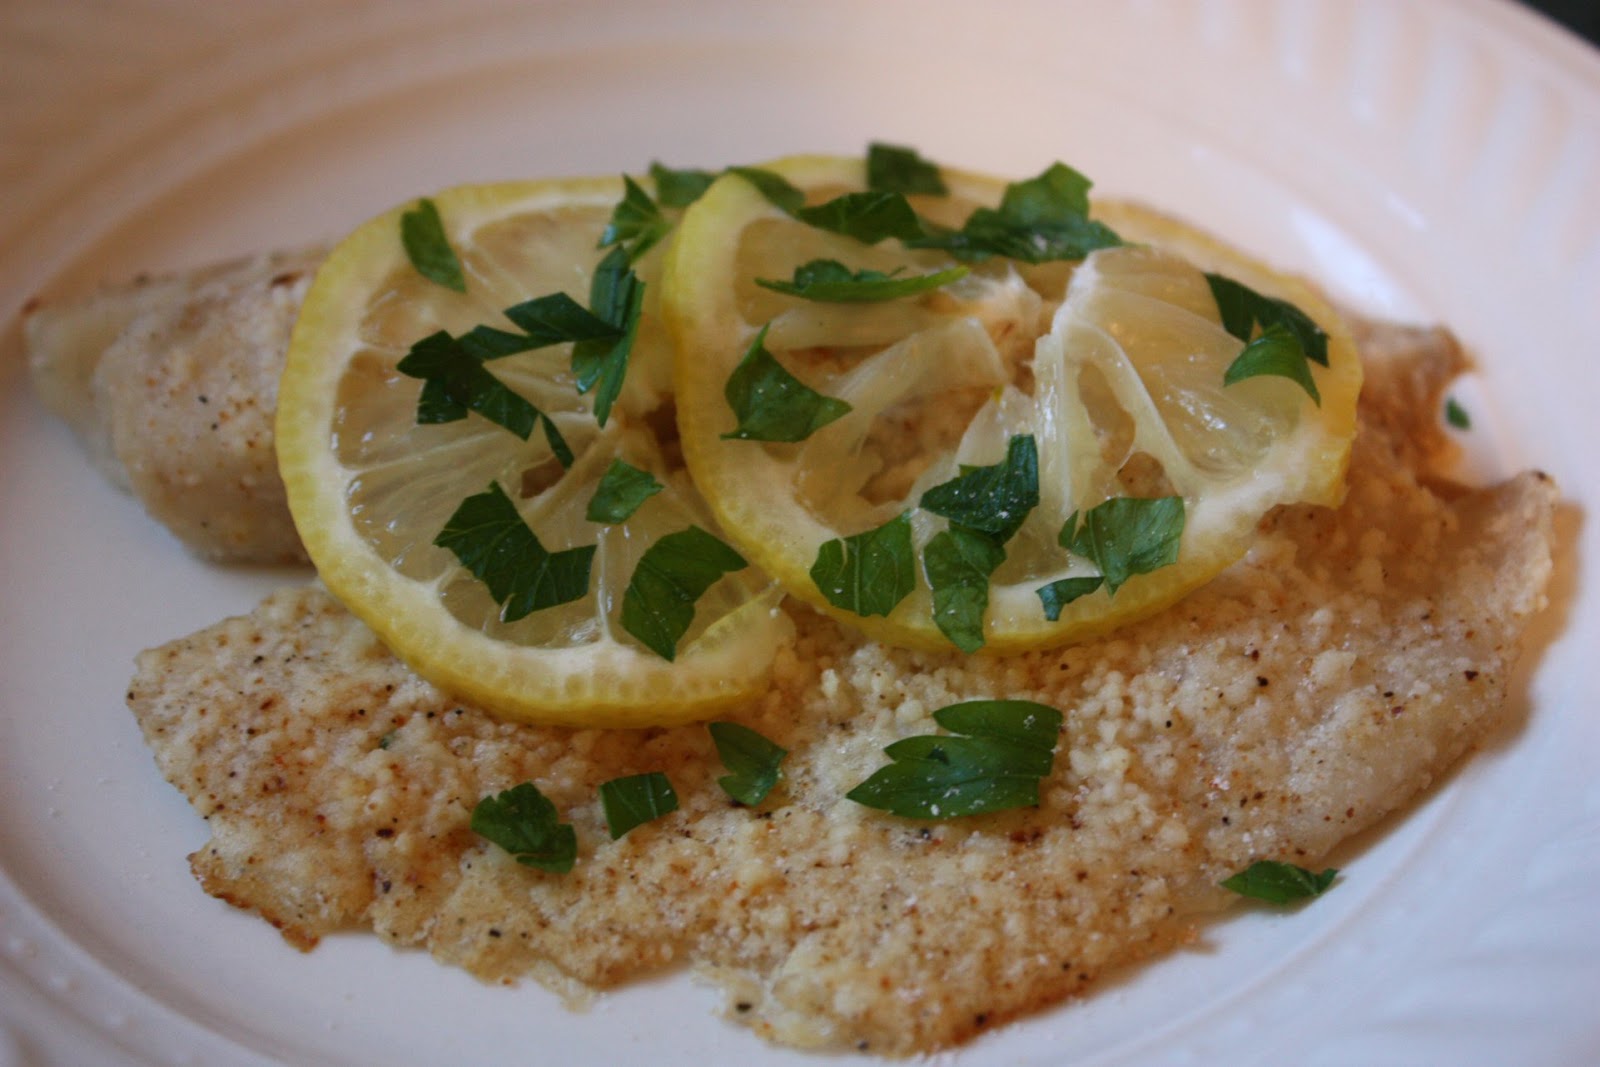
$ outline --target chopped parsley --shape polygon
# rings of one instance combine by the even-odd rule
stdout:
[[[1034,437],[1019,434],[1009,440],[1005,460],[991,466],[964,467],[961,474],[924,492],[919,506],[951,521],[949,528],[932,537],[923,552],[923,569],[932,593],[934,621],[939,628],[961,651],[973,653],[985,643],[983,619],[988,605],[989,579],[1006,557],[1003,545],[1013,536],[1039,501],[1038,460]]]
[[[638,826],[659,818],[678,809],[679,805],[678,797],[666,775],[660,772],[649,772],[610,780],[600,785],[599,794],[609,834],[614,841]]]
[[[1046,618],[1050,621],[1058,621],[1063,608],[1074,601],[1099,589],[1105,582],[1104,576],[1094,576],[1072,577],[1057,580],[1035,590],[1041,601]]]
[[[1108,593],[1113,595],[1132,576],[1149,573],[1177,561],[1185,519],[1183,497],[1171,496],[1160,498],[1113,497],[1083,513],[1075,512],[1064,524],[1058,538],[1061,546],[1093,562],[1101,572]],[[1051,603],[1046,599],[1047,612]]]
[[[396,366],[401,373],[423,380],[415,418],[419,424],[441,424],[465,418],[472,411],[527,441],[536,425],[543,424],[547,442],[563,465],[571,465],[573,455],[552,419],[499,380],[485,367],[482,345],[496,338],[515,336],[481,327],[486,333],[456,338],[441,330],[416,341]]]
[[[711,722],[707,727],[724,765],[730,773],[717,779],[719,785],[729,797],[743,805],[753,807],[762,803],[782,778],[781,763],[788,751],[754,730],[733,722]]]
[[[1038,805],[1040,781],[1050,773],[1063,716],[1054,708],[1024,700],[977,700],[949,706],[934,713],[935,721],[952,735],[919,735],[898,740],[883,750],[893,760],[847,794],[848,799],[907,818],[934,819],[967,816]]]
[[[847,413],[851,407],[845,402],[817,392],[787,371],[764,346],[767,329],[763,327],[727,381],[723,394],[738,420],[736,429],[722,435],[726,439],[735,439],[776,442],[798,442]]]
[[[587,507],[585,518],[590,522],[613,524],[624,522],[650,497],[661,491],[664,487],[650,472],[634,467],[618,457],[613,460],[603,475]]]
[[[861,616],[888,615],[915,587],[915,560],[909,513],[902,513],[881,526],[846,537],[824,542],[809,572],[818,589],[830,603]]]
[[[962,261],[978,262],[997,255],[1031,263],[1082,259],[1095,249],[1118,246],[1123,242],[1108,226],[1089,218],[1089,178],[1058,161],[1035,178],[1008,185],[998,208],[976,208],[958,231],[925,223],[926,235],[906,241],[909,247],[943,249]]]
[[[666,207],[682,208],[694,204],[718,176],[716,172],[699,169],[680,169],[670,168],[658,162],[652,162],[649,169],[650,175],[655,183],[659,202]]]
[[[1278,376],[1290,379],[1301,386],[1316,404],[1320,405],[1320,396],[1314,380],[1301,342],[1288,328],[1280,324],[1274,324],[1248,343],[1224,372],[1224,385],[1230,385],[1256,376]]]
[[[926,490],[919,502],[921,507],[962,526],[993,535],[1002,542],[1010,539],[1040,501],[1037,446],[1032,435],[1017,435],[1010,438],[1004,460],[991,466],[964,467],[960,476]]]
[[[756,284],[774,291],[818,302],[847,303],[876,302],[899,299],[932,291],[966,276],[970,268],[959,266],[923,275],[903,276],[898,272],[889,273],[868,269],[854,271],[834,259],[815,259],[795,268],[792,280],[756,278]]]
[[[447,237],[438,208],[431,199],[422,198],[416,207],[403,213],[400,219],[401,240],[409,261],[420,274],[439,285],[463,293],[467,291],[466,280],[459,260]]]
[[[463,499],[433,543],[452,552],[464,567],[485,584],[493,600],[501,606],[501,620],[510,623],[542,609],[577,600],[587,593],[594,546],[582,546],[549,553],[521,517],[514,503],[498,483],[491,483],[486,491]]]
[[[752,183],[770,203],[797,220],[820,229],[846,236],[870,245],[892,237],[908,241],[921,237],[925,231],[923,225],[903,193],[877,190],[844,193],[820,204],[807,207],[803,191],[775,172],[751,167],[734,167],[729,170]]]
[[[935,624],[955,646],[965,653],[975,652],[985,644],[984,617],[988,606],[990,577],[1006,557],[1005,549],[994,536],[957,525],[952,525],[929,540],[923,554],[923,569],[931,591]]]
[[[1221,886],[1243,896],[1279,905],[1284,905],[1319,896],[1331,886],[1339,873],[1337,869],[1329,868],[1317,873],[1292,864],[1276,861],[1257,861],[1244,870],[1221,882]]]
[[[598,243],[599,248],[624,247],[629,262],[635,262],[668,235],[674,225],[666,217],[661,208],[632,178],[624,175],[624,198],[616,204]]]
[[[720,577],[747,567],[745,559],[724,543],[698,526],[693,526],[662,537],[645,550],[624,593],[621,617],[623,628],[656,653],[669,661],[674,659],[678,643],[693,621],[696,602]]]
[[[1471,420],[1468,412],[1453,396],[1446,399],[1444,411],[1445,419],[1450,426],[1459,430],[1467,430],[1471,428]]]
[[[922,158],[916,149],[880,143],[871,143],[868,148],[866,160],[868,189],[912,195],[919,194],[942,196],[947,194],[948,190],[937,165]]]
[[[620,245],[611,250],[596,267],[591,280],[590,309],[594,316],[612,328],[612,336],[579,339],[572,349],[572,367],[577,380],[577,391],[582,394],[594,389],[594,413],[599,424],[605,427],[612,407],[622,388],[632,347],[640,325],[645,285],[632,270],[629,252]]]
[[[1251,377],[1266,375],[1286,377],[1300,385],[1319,406],[1320,397],[1307,361],[1328,367],[1327,334],[1311,318],[1293,304],[1261,294],[1239,282],[1218,274],[1208,272],[1205,276],[1217,306],[1223,327],[1234,337],[1245,342],[1245,347],[1225,371],[1224,384],[1231,385]]]
[[[526,782],[496,795],[483,797],[475,806],[470,819],[470,830],[505,850],[520,864],[553,873],[566,873],[573,868],[577,850],[576,835],[572,825],[562,823],[554,806],[532,782]]]
[[[1250,342],[1257,324],[1265,331],[1280,325],[1298,342],[1306,358],[1323,366],[1328,366],[1327,335],[1310,317],[1291,303],[1265,296],[1242,284],[1219,274],[1207,273],[1206,278],[1218,308],[1224,328],[1240,341]]]

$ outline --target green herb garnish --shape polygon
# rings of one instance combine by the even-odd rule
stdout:
[[[911,593],[915,585],[915,558],[909,513],[903,513],[879,527],[843,538],[824,542],[809,573],[818,589],[830,603],[859,615],[888,615],[901,600]]]
[[[658,162],[652,162],[649,169],[650,175],[656,185],[658,199],[663,206],[679,208],[686,207],[695,202],[718,176],[716,172],[698,169],[681,169],[669,168]]]
[[[958,525],[953,525],[934,536],[923,550],[923,567],[932,595],[934,621],[942,633],[964,653],[976,652],[985,642],[983,618],[987,609],[990,577],[1007,556],[997,537]]]
[[[1299,344],[1306,358],[1323,366],[1328,366],[1327,335],[1316,322],[1294,305],[1285,301],[1265,296],[1242,284],[1219,274],[1207,273],[1205,276],[1218,308],[1224,329],[1238,339],[1249,343],[1258,324],[1264,332],[1279,325],[1291,334]]]
[[[512,855],[519,864],[554,873],[566,873],[573,868],[577,850],[576,835],[572,825],[561,823],[554,805],[530,782],[525,782],[497,795],[484,797],[475,805],[470,821],[472,831],[494,843]]]
[[[782,777],[781,763],[788,751],[754,730],[733,722],[714,722],[707,725],[722,762],[730,773],[717,779],[723,791],[740,804],[753,807],[763,802]]]
[[[992,535],[1002,543],[1013,536],[1039,501],[1038,455],[1035,440],[1031,435],[1016,435],[1009,439],[1005,460],[990,466],[964,467],[960,476],[928,489],[918,502],[923,509],[945,517],[953,523]]]
[[[1467,430],[1471,428],[1471,420],[1467,411],[1453,396],[1446,400],[1444,412],[1447,423],[1452,427],[1461,430]]]
[[[883,750],[893,760],[847,794],[848,799],[907,818],[933,819],[958,817],[1038,805],[1040,781],[1050,773],[1063,716],[1054,708],[1023,700],[979,700],[949,706],[934,713],[935,722],[956,736],[926,735],[903,738]]]
[[[1228,386],[1255,376],[1281,376],[1296,382],[1305,390],[1314,402],[1320,406],[1320,397],[1301,343],[1290,330],[1280,324],[1274,324],[1248,343],[1226,370],[1223,383]]]
[[[1283,905],[1319,896],[1331,886],[1338,873],[1337,869],[1329,868],[1317,873],[1292,864],[1275,861],[1257,861],[1244,870],[1221,882],[1221,886],[1241,895],[1279,905]]]
[[[433,543],[452,552],[462,565],[486,585],[494,601],[501,606],[501,620],[511,623],[539,610],[579,599],[587,593],[594,546],[582,546],[554,552],[547,551],[523,520],[514,503],[498,483],[491,483],[486,491],[463,499]]]
[[[665,487],[649,472],[635,467],[620,459],[614,459],[604,473],[587,507],[585,518],[591,522],[613,524],[624,522],[650,497],[661,491]]]
[[[1081,259],[1096,249],[1121,245],[1121,240],[1110,228],[1089,218],[1089,180],[1071,167],[1058,162],[1033,179],[1008,185],[998,209],[976,208],[958,231],[926,224],[927,235],[906,241],[908,247],[944,249],[962,261],[977,262],[997,255],[1031,263]]]
[[[797,220],[823,230],[843,235],[869,245],[891,238],[909,240],[923,236],[923,226],[903,193],[870,191],[842,194],[818,205],[800,208],[792,214]]]
[[[674,660],[678,642],[694,620],[695,603],[720,577],[748,566],[743,557],[717,538],[695,525],[660,538],[644,552],[624,593],[621,620],[624,629],[668,661]]]
[[[915,149],[873,142],[868,148],[866,160],[868,187],[874,190],[907,194],[946,195],[948,191],[937,165],[924,159]]]
[[[778,174],[761,168],[746,166],[732,166],[727,171],[737,175],[754,186],[768,201],[785,213],[793,215],[804,207],[805,195],[803,191]]]
[[[970,270],[962,265],[923,275],[905,276],[866,269],[853,272],[837,260],[816,259],[795,268],[791,281],[756,278],[756,284],[771,290],[813,301],[841,303],[878,302],[914,296],[937,289],[965,276]]]
[[[600,784],[599,795],[611,840],[619,839],[637,826],[652,821],[678,809],[678,798],[667,776],[660,772],[650,772],[614,779]]]
[[[619,245],[610,251],[597,266],[591,279],[590,308],[594,316],[611,326],[614,332],[613,337],[579,340],[572,350],[572,363],[578,393],[585,393],[594,388],[594,412],[599,425],[605,426],[612,406],[622,389],[630,355],[640,324],[645,286],[631,269],[629,252]]]
[[[798,442],[850,411],[848,403],[817,392],[788,372],[764,346],[767,329],[763,327],[726,383],[724,395],[739,421],[736,429],[722,435],[726,439],[736,439],[777,442]]]
[[[931,538],[923,553],[923,569],[932,592],[934,623],[962,651],[972,653],[985,643],[983,619],[987,607],[990,576],[1007,557],[1003,545],[1013,536],[1039,501],[1038,460],[1035,440],[1026,434],[1011,437],[1004,461],[990,466],[964,467],[961,474],[926,491],[919,501],[921,508],[950,519],[950,527]]]
[[[1067,519],[1058,537],[1061,546],[1092,561],[1102,573],[1108,593],[1113,595],[1130,577],[1154,571],[1177,561],[1185,518],[1183,497],[1173,496],[1154,499],[1122,497],[1107,500],[1084,513],[1075,513]]]
[[[672,225],[655,201],[630,177],[624,175],[624,197],[615,207],[598,243],[599,248],[624,247],[629,262],[635,262],[670,233]]]
[[[797,220],[826,231],[840,234],[870,245],[892,237],[908,241],[923,236],[924,227],[903,193],[872,190],[842,194],[820,204],[805,207],[803,191],[774,172],[748,167],[733,167],[730,171],[749,181],[775,206]]]
[[[516,336],[484,327],[481,335],[476,331],[458,339],[440,330],[415,342],[396,366],[401,373],[423,380],[416,415],[418,424],[435,424],[457,421],[473,411],[527,441],[536,425],[543,424],[546,440],[564,466],[569,466],[574,457],[553,421],[527,400],[503,384],[484,365],[486,346],[506,343],[497,339]]]
[[[459,260],[447,237],[439,211],[432,199],[422,198],[416,207],[403,213],[400,220],[401,241],[410,262],[420,274],[439,285],[463,293],[467,290],[466,280]]]
[[[1072,602],[1099,589],[1105,582],[1104,576],[1086,576],[1061,579],[1050,583],[1037,589],[1036,592],[1042,603],[1045,616],[1050,622],[1058,621],[1063,608]]]

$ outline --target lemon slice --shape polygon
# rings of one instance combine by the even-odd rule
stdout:
[[[640,726],[696,719],[762,689],[775,649],[790,632],[769,579],[750,566],[727,574],[704,589],[669,661],[623,626],[629,582],[649,546],[692,526],[715,534],[715,522],[676,457],[669,398],[670,347],[657,313],[660,249],[649,251],[632,266],[644,284],[644,306],[625,384],[603,428],[592,410],[595,391],[578,392],[568,342],[507,356],[485,364],[500,381],[534,406],[555,433],[516,434],[476,413],[445,422],[418,424],[422,381],[396,369],[416,341],[442,330],[457,337],[479,325],[515,331],[502,310],[559,291],[585,304],[598,260],[597,241],[624,189],[618,179],[491,184],[451,189],[432,198],[465,277],[465,293],[428,280],[409,262],[401,237],[402,206],[365,224],[338,246],[315,278],[295,329],[278,400],[277,449],[291,511],[321,580],[422,677],[510,718],[569,725]],[[551,555],[593,546],[586,592],[515,619],[452,551],[435,543],[467,498],[489,492],[493,485]],[[595,522],[585,516],[598,485],[618,458],[662,486],[621,522]],[[552,440],[564,442],[572,461],[565,468]]]
[[[1127,243],[1091,252],[1084,261],[1029,264],[994,256],[935,292],[867,305],[807,301],[756,282],[790,278],[797,267],[820,258],[897,277],[937,273],[954,265],[947,252],[886,240],[871,246],[809,225],[773,205],[742,175],[723,176],[685,216],[667,264],[665,313],[677,343],[676,392],[682,447],[697,484],[735,544],[792,594],[890,643],[948,649],[952,640],[936,621],[925,550],[950,523],[921,505],[924,493],[972,468],[1000,464],[1017,438],[1033,438],[1040,500],[1004,547],[1004,560],[990,576],[978,645],[1000,651],[1049,646],[1090,636],[1159,610],[1208,580],[1246,551],[1258,520],[1273,506],[1294,502],[1333,504],[1341,498],[1362,373],[1350,337],[1335,312],[1308,287],[1173,219],[1130,205],[1101,205],[1095,214]],[[1175,561],[1055,605],[1058,618],[1048,618],[1041,588],[1076,578],[1091,586],[1104,564],[1077,553],[1063,527],[1109,500],[1182,497],[1185,518]],[[1276,375],[1224,382],[1246,342],[1225,329],[1207,271],[1298,307],[1326,332],[1327,364],[1309,369],[1320,403],[1299,382]],[[744,439],[726,388],[756,339],[792,378],[850,408],[798,442]],[[900,517],[909,520],[915,562],[911,592],[886,614],[865,614],[823,592],[812,570],[826,544],[837,559],[865,549],[852,541]],[[857,160],[797,156],[765,167],[805,192],[810,205],[865,186],[865,167]],[[918,216],[958,229],[974,208],[1000,205],[1006,186],[995,179],[945,170],[948,196],[912,195]]]

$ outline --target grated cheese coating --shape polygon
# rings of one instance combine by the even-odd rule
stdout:
[[[1408,802],[1495,726],[1523,627],[1544,600],[1556,489],[1536,472],[1472,493],[1439,484],[1427,474],[1443,443],[1434,421],[1442,389],[1464,364],[1448,334],[1363,325],[1368,375],[1346,502],[1339,510],[1292,506],[1269,515],[1249,556],[1167,612],[1096,642],[1009,657],[922,654],[879,645],[796,606],[794,646],[779,653],[767,695],[732,717],[789,749],[784,782],[759,809],[735,806],[714,783],[723,770],[704,726],[620,732],[544,729],[501,722],[416,678],[318,586],[283,590],[249,613],[141,655],[128,698],[162,771],[209,823],[211,839],[190,861],[205,891],[261,914],[303,950],[334,930],[367,926],[394,946],[419,948],[491,982],[535,977],[571,995],[687,964],[726,989],[729,1016],[784,1045],[911,1054],[943,1048],[1082,992],[1105,970],[1182,942],[1194,918],[1231,902],[1215,883],[1260,858],[1316,865],[1340,841]],[[910,734],[938,732],[931,712],[956,700],[1021,697],[1061,708],[1067,719],[1039,808],[943,822],[904,821],[843,798],[884,761],[883,746]],[[522,868],[467,828],[477,799],[531,779],[577,829],[580,857],[569,875]],[[603,780],[654,770],[668,774],[681,810],[609,841],[596,790]]]

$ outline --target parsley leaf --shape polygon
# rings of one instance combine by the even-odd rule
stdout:
[[[1010,438],[1005,459],[996,465],[965,468],[959,476],[926,490],[919,502],[921,507],[963,526],[992,535],[1003,543],[1011,538],[1040,501],[1037,447],[1032,435],[1017,435]]]
[[[763,802],[782,777],[781,763],[788,751],[754,730],[733,722],[712,722],[707,726],[724,766],[732,773],[717,779],[719,786],[738,803],[753,807]]]
[[[788,372],[764,346],[767,331],[764,326],[725,384],[724,397],[739,420],[736,429],[724,434],[722,438],[779,442],[798,442],[852,410],[846,402],[817,392]]]
[[[1120,245],[1122,241],[1109,227],[1088,217],[1088,178],[1059,161],[1035,178],[1007,186],[998,209],[975,208],[960,230],[928,226],[927,235],[906,242],[909,247],[945,249],[960,260],[975,262],[997,255],[1031,263],[1081,259],[1096,249]]]
[[[1072,602],[1099,589],[1105,582],[1104,576],[1087,576],[1060,579],[1038,588],[1036,592],[1042,603],[1045,616],[1050,621],[1058,621],[1063,608]]]
[[[925,735],[904,738],[883,749],[893,760],[847,794],[848,799],[907,818],[936,819],[980,814],[1039,804],[1039,782],[1052,771],[1055,746],[1064,717],[1054,708],[1023,700],[977,700],[949,706],[934,713],[937,724],[959,736]]]
[[[1295,865],[1276,861],[1257,861],[1244,870],[1221,882],[1221,886],[1243,896],[1282,905],[1319,896],[1331,886],[1338,873],[1337,869],[1329,868],[1317,873]]]
[[[990,577],[1007,556],[996,536],[958,525],[952,526],[934,536],[924,549],[923,566],[932,594],[934,621],[942,633],[964,653],[976,652],[985,642],[983,619],[987,608]]]
[[[484,492],[463,499],[433,543],[452,552],[467,570],[484,582],[495,602],[501,605],[501,619],[513,622],[539,610],[579,599],[588,592],[590,567],[596,546],[581,546],[552,553],[546,550],[523,520],[514,503],[496,481]]]
[[[842,194],[816,206],[800,208],[791,213],[797,220],[823,230],[840,234],[870,245],[892,237],[907,240],[922,237],[924,227],[903,193],[870,191]]]
[[[866,160],[869,189],[907,194],[946,195],[948,191],[937,165],[922,158],[915,149],[881,143],[871,143],[868,148]]]
[[[1304,389],[1316,404],[1320,405],[1320,396],[1300,342],[1285,326],[1274,324],[1247,344],[1225,371],[1224,384],[1228,386],[1255,376],[1281,376],[1296,382]]]
[[[677,644],[692,622],[697,600],[722,576],[748,566],[743,557],[717,538],[697,526],[692,526],[660,538],[644,552],[624,593],[621,621],[624,629],[669,662],[675,658]]]
[[[467,291],[466,280],[460,263],[447,237],[439,211],[432,199],[422,198],[416,207],[403,213],[400,220],[401,240],[409,260],[420,274],[439,285],[463,293]]]
[[[520,864],[555,873],[568,873],[574,865],[577,849],[576,835],[572,825],[560,823],[555,807],[532,782],[526,782],[496,795],[483,797],[475,806],[470,819],[471,830],[507,851]]]
[[[729,172],[739,176],[753,185],[771,203],[787,214],[792,215],[804,207],[805,193],[780,175],[761,168],[745,166],[728,167]]]
[[[822,544],[809,573],[819,590],[830,603],[863,616],[888,615],[901,600],[911,593],[915,585],[914,556],[909,513],[902,513],[882,526]]]
[[[605,427],[612,406],[622,389],[630,355],[640,324],[645,285],[631,269],[629,253],[619,245],[612,249],[597,266],[591,279],[590,308],[595,316],[613,328],[613,336],[579,340],[572,350],[572,365],[580,395],[595,387],[594,410],[598,424]]]
[[[756,284],[771,290],[813,301],[838,303],[873,302],[904,298],[934,290],[959,279],[969,273],[969,267],[958,266],[932,273],[908,277],[867,269],[853,272],[841,262],[829,259],[816,259],[795,268],[792,281],[755,278]]]
[[[418,399],[417,422],[421,424],[445,423],[465,418],[470,410],[526,440],[542,418],[549,434],[553,430],[546,415],[496,378],[467,344],[444,331],[437,331],[414,343],[396,366],[400,372],[425,382]]]
[[[599,240],[598,247],[607,248],[614,246],[624,247],[629,261],[636,261],[670,233],[672,226],[657,204],[631,177],[624,175],[624,198],[617,203]]]
[[[776,173],[752,167],[734,167],[729,170],[752,183],[770,203],[797,220],[817,228],[847,236],[867,244],[875,244],[889,237],[896,237],[906,241],[923,236],[924,226],[903,193],[874,190],[846,193],[820,204],[805,207],[803,191]]]
[[[1207,273],[1206,278],[1218,308],[1224,329],[1239,340],[1250,342],[1255,326],[1259,324],[1264,331],[1278,325],[1287,330],[1299,344],[1305,357],[1323,366],[1328,366],[1327,335],[1307,314],[1288,302],[1265,296],[1242,284],[1219,274]]]
[[[717,177],[715,172],[697,169],[676,169],[667,167],[658,162],[652,162],[649,169],[650,175],[656,185],[658,199],[663,206],[679,208],[688,206],[697,200]]]
[[[573,455],[552,420],[496,378],[483,366],[485,362],[563,342],[604,343],[623,336],[618,328],[581,307],[563,292],[525,301],[504,310],[503,314],[524,332],[519,334],[480,324],[458,338],[440,330],[414,343],[397,367],[402,373],[425,381],[418,403],[417,422],[425,424],[455,421],[474,411],[527,440],[535,424],[542,421],[545,437],[564,467],[572,464]]]
[[[650,472],[636,468],[619,458],[614,459],[603,475],[588,505],[585,517],[590,522],[613,524],[624,522],[649,498],[664,488]]]
[[[481,358],[487,360],[565,342],[579,342],[614,339],[622,333],[619,327],[584,308],[563,291],[525,301],[505,309],[502,313],[525,334],[512,334],[485,326],[475,327],[461,338]]]
[[[611,840],[617,840],[639,825],[652,821],[678,809],[678,798],[667,776],[660,772],[650,772],[611,780],[599,785],[599,795]]]
[[[1154,571],[1177,561],[1185,518],[1183,497],[1152,498],[1112,497],[1083,514],[1074,513],[1065,523],[1057,539],[1062,546],[1092,561],[1101,570],[1108,593],[1113,595],[1130,577]]]
[[[1467,430],[1471,428],[1471,419],[1465,408],[1453,397],[1449,397],[1446,402],[1444,412],[1446,421],[1450,426],[1459,430]]]

